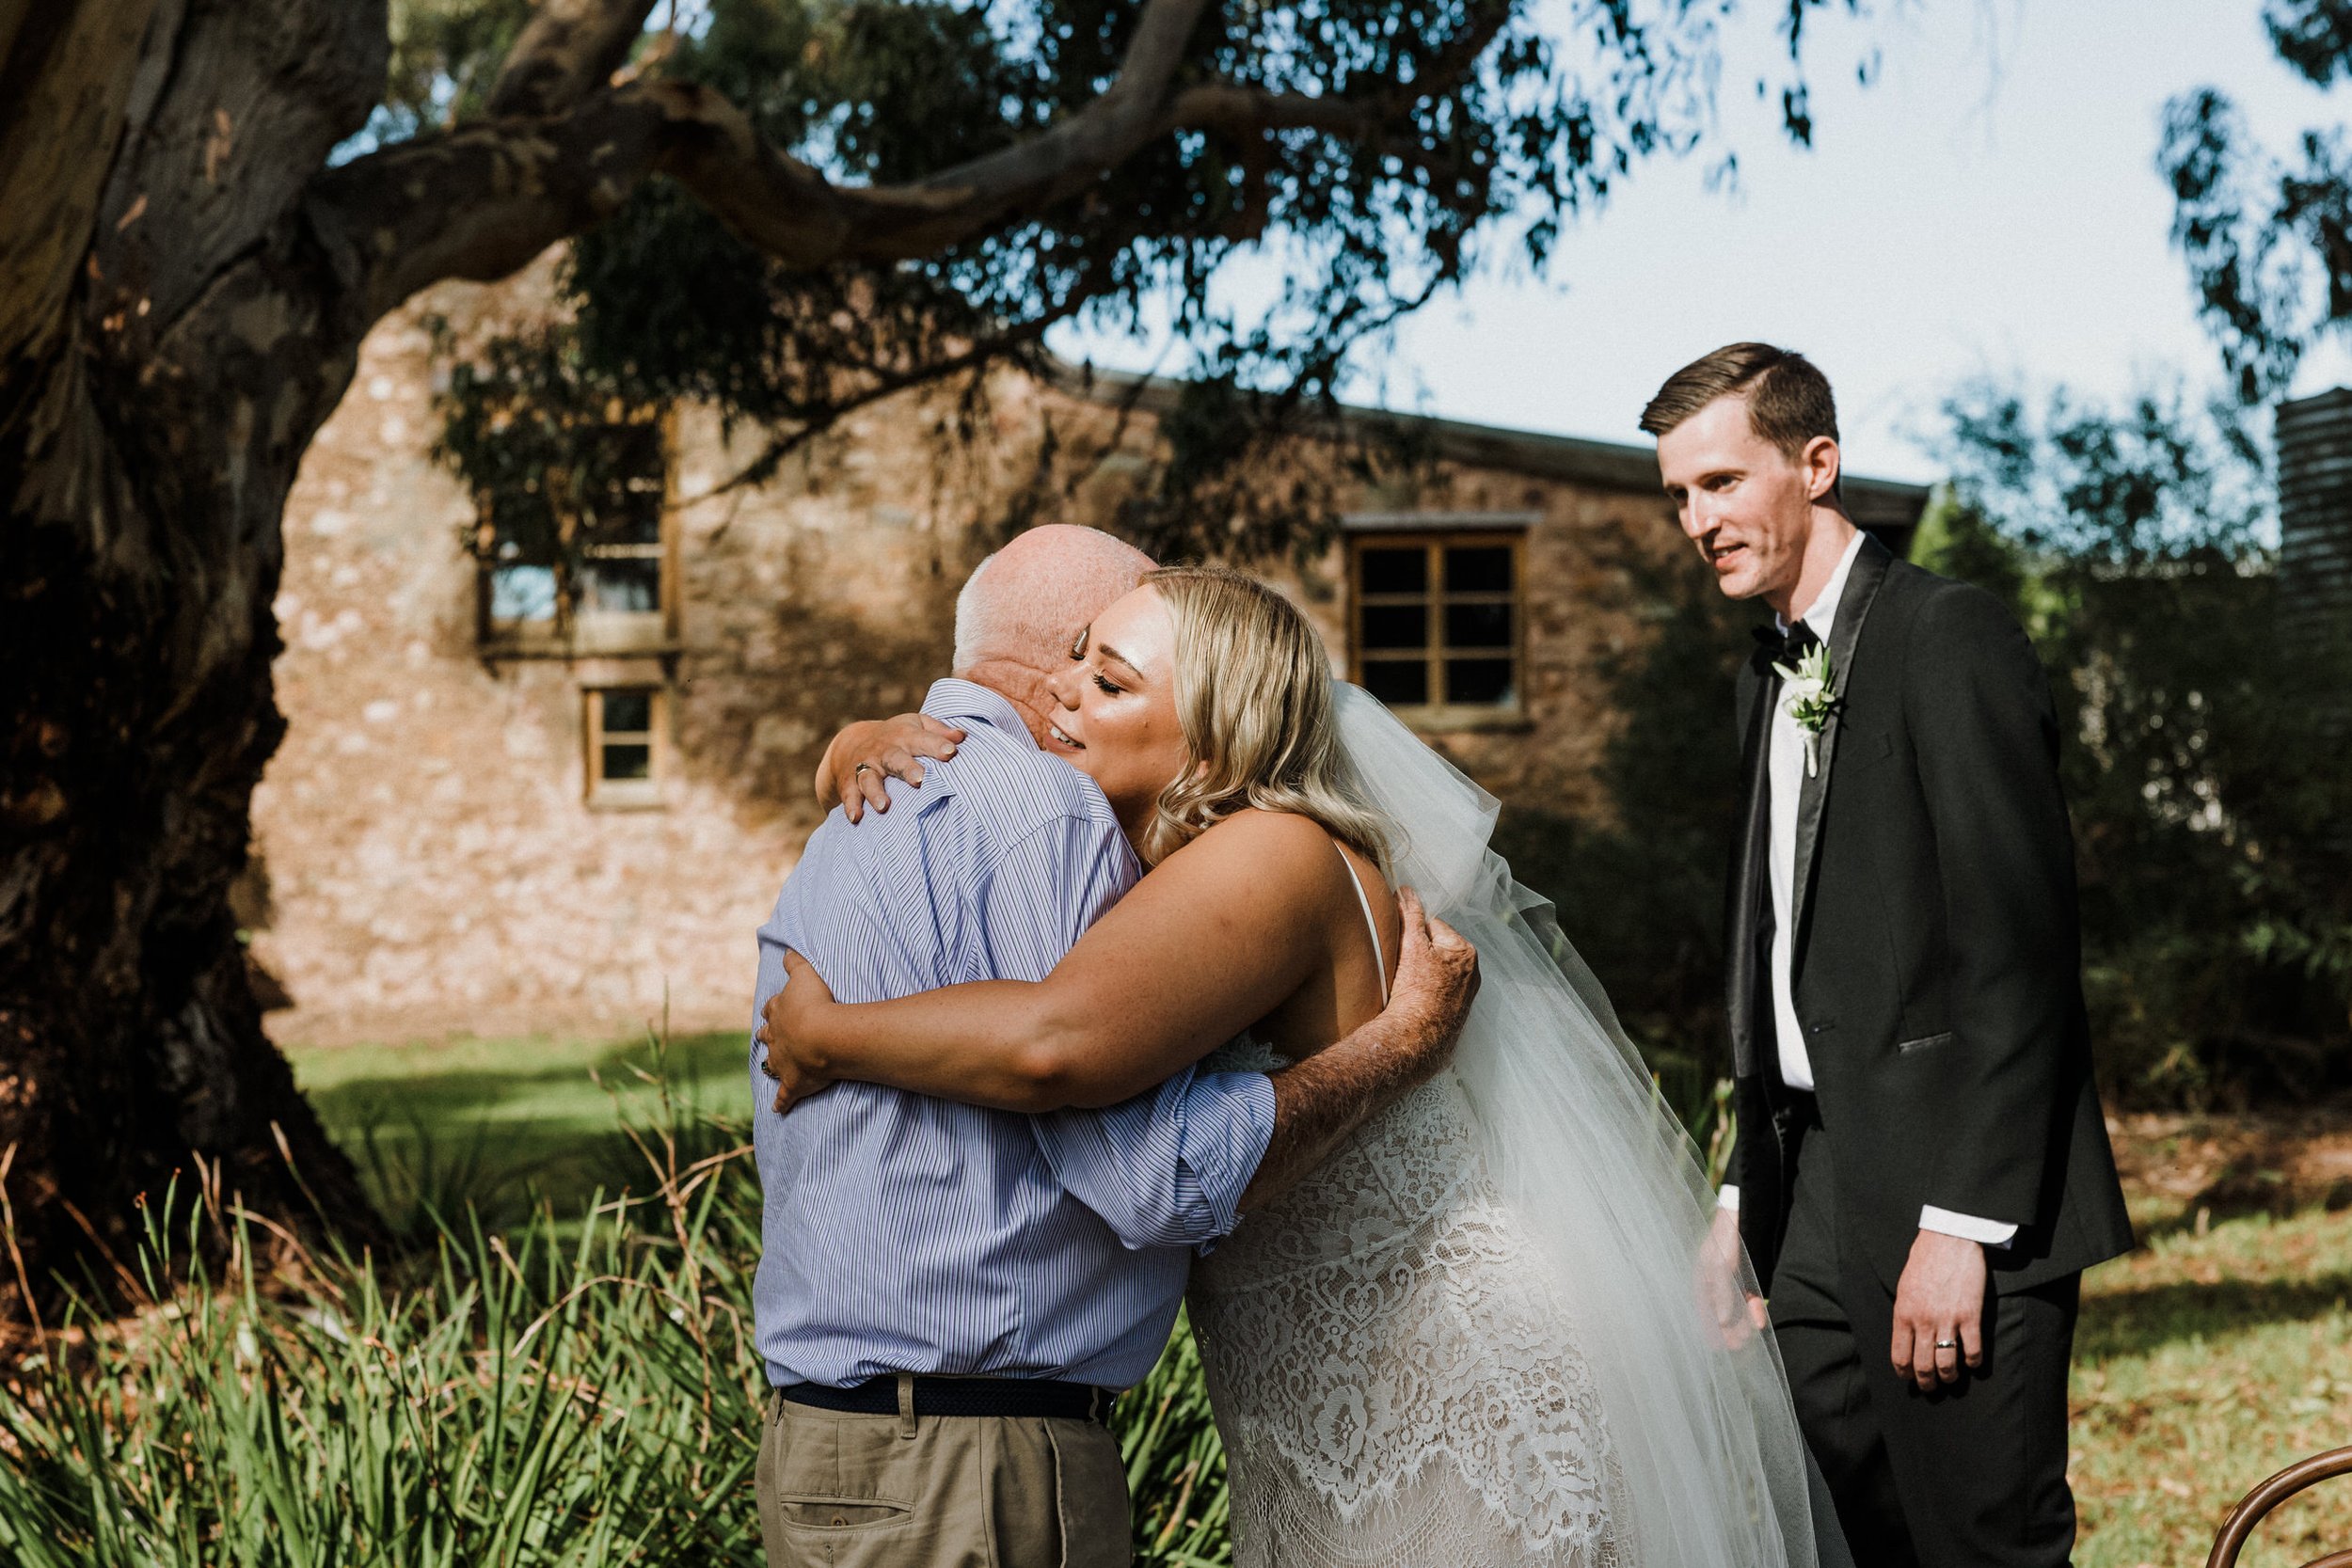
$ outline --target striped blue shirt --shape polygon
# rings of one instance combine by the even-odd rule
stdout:
[[[763,1255],[754,1290],[757,1340],[771,1382],[840,1386],[891,1372],[1066,1379],[1118,1389],[1142,1380],[1171,1329],[1192,1255],[1228,1232],[1273,1131],[1274,1090],[1263,1074],[1182,1071],[1158,1088],[1110,1109],[1031,1116],[977,1108],[862,1083],[840,1083],[780,1117],[752,1045],[755,1152],[764,1191]],[[1136,882],[1139,866],[1099,787],[1072,766],[1040,751],[1009,701],[972,682],[947,679],[933,685],[923,709],[969,732],[954,758],[930,764],[919,791],[890,782],[894,809],[851,827],[837,809],[813,835],[760,933],[756,1010],[784,984],[784,950],[802,953],[841,1002],[881,1000],[972,980],[1042,978],[1101,913]]]

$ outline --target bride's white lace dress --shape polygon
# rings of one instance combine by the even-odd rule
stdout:
[[[1688,1139],[1663,1108],[1599,988],[1559,935],[1548,904],[1516,884],[1486,845],[1496,804],[1358,689],[1335,688],[1343,747],[1359,789],[1406,835],[1392,871],[1479,948],[1482,984],[1452,1068],[1386,1110],[1290,1194],[1250,1213],[1195,1271],[1189,1307],[1230,1465],[1237,1563],[1255,1568],[1816,1568],[1803,1446],[1769,1334],[1730,1349],[1693,1304],[1691,1271],[1712,1220],[1713,1199]],[[1211,1057],[1211,1066],[1261,1069],[1279,1064],[1245,1037]]]
[[[1461,1085],[1449,1071],[1391,1105],[1297,1188],[1254,1213],[1195,1272],[1189,1309],[1230,1465],[1239,1568],[1635,1568],[1616,1548],[1623,1489],[1591,1370],[1560,1300],[1527,1250],[1486,1172]],[[1213,1057],[1215,1066],[1269,1068],[1277,1061],[1246,1038]]]

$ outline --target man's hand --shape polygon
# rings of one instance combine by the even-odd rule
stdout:
[[[827,809],[838,802],[852,824],[858,822],[867,805],[880,813],[889,810],[885,774],[919,788],[925,775],[922,758],[943,760],[952,757],[967,732],[928,715],[911,712],[882,721],[861,721],[845,727],[829,745],[818,769],[814,786],[819,807]]]
[[[1765,1298],[1747,1291],[1740,1276],[1741,1248],[1737,1211],[1718,1208],[1694,1266],[1694,1290],[1703,1318],[1726,1350],[1739,1350],[1768,1323]]]
[[[1450,1061],[1479,984],[1476,952],[1446,923],[1431,919],[1411,888],[1397,893],[1404,931],[1396,980],[1387,1008],[1339,1041],[1273,1076],[1276,1100],[1275,1132],[1240,1204],[1244,1211],[1256,1209],[1291,1188],[1374,1115],[1440,1070]]]
[[[835,1006],[834,997],[815,970],[796,952],[787,951],[784,961],[788,982],[767,1002],[755,1037],[765,1049],[760,1069],[779,1085],[772,1106],[779,1115],[788,1112],[793,1106],[833,1084],[815,1062],[809,1036],[821,1010]]]
[[[1897,1289],[1890,1358],[1895,1371],[1925,1392],[1958,1380],[1962,1362],[1974,1369],[1983,1360],[1982,1320],[1988,1287],[1988,1271],[1983,1245],[1970,1240],[1921,1228],[1915,1239]]]
[[[1416,1084],[1437,1073],[1450,1059],[1481,982],[1475,949],[1445,922],[1429,917],[1416,891],[1406,886],[1397,893],[1403,929],[1398,969],[1385,1013],[1402,1025],[1397,1041],[1414,1060]]]

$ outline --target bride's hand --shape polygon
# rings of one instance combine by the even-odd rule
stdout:
[[[834,999],[818,973],[797,953],[787,950],[784,958],[787,983],[768,1001],[755,1037],[765,1049],[760,1069],[778,1084],[773,1108],[781,1115],[834,1082],[824,1073],[822,1053],[818,1047],[818,1025],[826,1012],[835,1006]]]
[[[827,809],[839,802],[851,824],[858,822],[868,804],[879,813],[888,811],[885,774],[919,788],[925,775],[922,758],[944,760],[953,756],[966,731],[928,715],[909,712],[887,720],[855,721],[845,727],[829,745],[818,765],[814,788],[819,807]]]
[[[1739,1350],[1768,1322],[1765,1299],[1745,1290],[1741,1266],[1743,1259],[1737,1211],[1718,1208],[1694,1268],[1694,1291],[1702,1316],[1724,1349]]]

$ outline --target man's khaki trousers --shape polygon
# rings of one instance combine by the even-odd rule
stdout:
[[[1131,1544],[1127,1489],[1115,1438],[1098,1423],[1075,1418],[887,1416],[835,1413],[790,1402],[771,1394],[758,1460],[757,1492],[768,1568],[1129,1568]]]

